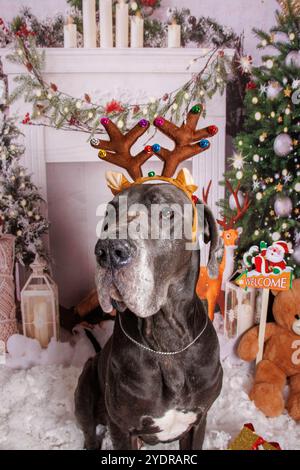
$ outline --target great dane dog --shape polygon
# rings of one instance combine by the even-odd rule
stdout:
[[[100,353],[88,360],[79,379],[75,395],[76,416],[84,434],[84,445],[86,449],[100,449],[106,427],[109,431],[114,449],[119,450],[137,449],[140,440],[151,445],[179,440],[180,449],[201,449],[204,439],[207,412],[220,393],[222,382],[222,372],[217,335],[195,290],[199,269],[199,250],[186,250],[186,237],[166,239],[162,232],[157,240],[149,238],[99,239],[95,248],[97,267],[96,279],[100,302],[104,311],[111,311],[113,306],[118,310],[113,335]],[[121,196],[127,196],[129,204],[142,204],[148,208],[153,204],[171,205],[175,203],[181,206],[192,203],[184,192],[171,184],[140,184],[124,190]],[[209,269],[212,275],[216,275],[217,267],[214,253],[218,246],[218,233],[216,223],[209,209],[205,205],[204,210],[205,225],[204,240],[210,243]],[[128,213],[128,227],[138,221],[138,214]],[[114,221],[109,222],[109,216],[105,221],[102,231],[109,231]],[[118,213],[119,194],[110,202]],[[161,216],[170,218],[171,228],[174,213],[168,210]],[[96,427],[101,423],[103,432],[96,436]]]

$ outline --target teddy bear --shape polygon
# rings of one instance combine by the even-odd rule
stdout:
[[[273,307],[273,313],[275,322],[266,323],[265,341],[263,359],[258,363],[255,374],[254,383],[249,395],[250,399],[254,401],[256,407],[269,417],[275,417],[281,415],[285,406],[283,394],[284,387],[288,378],[290,387],[287,403],[287,409],[291,417],[296,421],[300,421],[300,279],[294,279],[291,289],[284,291],[272,291],[275,296]],[[246,332],[240,340],[237,351],[239,357],[246,361],[254,361],[258,352],[258,335],[259,327],[255,326]]]

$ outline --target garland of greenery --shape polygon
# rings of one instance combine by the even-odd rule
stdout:
[[[105,104],[99,104],[93,103],[91,97],[86,92],[83,99],[73,97],[59,90],[55,83],[46,83],[42,76],[44,60],[44,54],[36,49],[34,36],[26,34],[16,36],[15,50],[7,58],[13,62],[25,65],[30,74],[16,76],[18,85],[10,97],[11,102],[23,95],[26,101],[32,103],[33,109],[31,116],[24,116],[23,124],[33,123],[47,125],[60,129],[77,130],[94,134],[98,127],[101,116],[108,115],[115,120],[119,128],[127,128],[131,120],[136,120],[142,117],[152,120],[158,115],[165,115],[169,112],[172,119],[177,120],[196,98],[204,104],[206,97],[211,97],[218,90],[223,93],[228,74],[228,59],[215,48],[212,52],[208,53],[205,65],[201,71],[190,79],[180,88],[158,99],[152,99],[147,103],[138,103],[134,104],[122,103],[115,100]]]
[[[216,46],[211,50],[196,58],[194,62],[204,57],[206,61],[204,66],[198,74],[194,74],[183,86],[157,99],[152,98],[146,103],[121,103],[116,100],[103,104],[94,103],[89,93],[84,93],[84,98],[75,98],[59,90],[56,84],[46,82],[43,78],[42,74],[44,62],[44,52],[39,50],[36,46],[36,33],[30,29],[17,18],[13,23],[11,29],[6,28],[7,34],[14,38],[13,51],[8,55],[8,59],[15,63],[23,64],[30,73],[17,76],[15,80],[18,84],[10,98],[10,103],[23,95],[26,101],[32,103],[32,113],[24,116],[23,124],[32,124],[49,126],[59,129],[86,132],[92,135],[99,132],[99,120],[103,115],[107,115],[115,121],[120,129],[126,130],[131,127],[131,122],[143,117],[152,120],[158,115],[168,115],[171,120],[178,121],[185,113],[195,99],[205,105],[206,98],[210,98],[218,91],[223,94],[231,70],[230,63],[223,50]]]

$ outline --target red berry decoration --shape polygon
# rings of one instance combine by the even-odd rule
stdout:
[[[207,130],[210,136],[211,136],[215,135],[218,131],[218,127],[214,125],[212,125],[208,127]]]
[[[57,85],[53,83],[50,83],[50,86],[53,91],[56,92],[58,89]]]
[[[23,118],[22,123],[24,124],[31,124],[30,120],[30,116],[28,112],[25,114],[24,120]]]
[[[192,202],[193,200],[194,204],[197,204],[199,200],[199,199],[196,195],[192,195]]]

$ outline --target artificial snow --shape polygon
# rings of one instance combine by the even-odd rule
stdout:
[[[46,350],[41,349],[37,342],[16,334],[10,338],[8,346],[9,352],[6,359],[6,364],[0,366],[0,449],[82,449],[83,437],[74,417],[74,392],[83,362],[86,358],[93,354],[93,350],[78,326],[76,342],[57,343],[53,339]],[[252,383],[252,375],[249,365],[237,359],[233,360],[233,352],[228,353],[228,344],[219,332],[221,343],[221,354],[224,373],[223,389],[220,396],[209,411],[204,449],[226,449],[230,440],[237,435],[245,423],[252,422],[257,433],[269,441],[277,441],[285,450],[300,449],[300,423],[296,424],[286,413],[277,418],[266,418],[247,397]],[[107,339],[112,328],[112,323],[93,332],[103,344]],[[178,449],[178,443],[156,445],[155,449]],[[107,435],[103,447],[111,450],[111,442]],[[216,326],[220,331],[220,323],[217,317]]]

